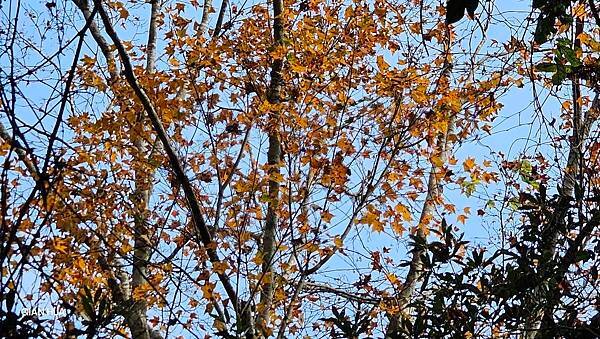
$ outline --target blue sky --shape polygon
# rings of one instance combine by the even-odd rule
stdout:
[[[466,141],[456,148],[455,156],[460,160],[473,156],[480,165],[484,159],[493,160],[498,159],[490,152],[503,152],[508,160],[520,157],[525,153],[530,154],[537,152],[551,153],[552,147],[537,146],[539,141],[546,142],[547,131],[537,132],[543,125],[544,120],[548,121],[560,114],[560,103],[551,98],[543,102],[544,119],[535,111],[532,105],[532,85],[526,80],[522,89],[514,87],[499,100],[505,105],[494,122],[493,134],[488,136],[483,131],[480,139],[472,142]],[[472,197],[467,197],[456,188],[447,187],[445,192],[448,201],[455,203],[458,211],[466,207],[471,207],[471,216],[463,227],[449,216],[449,222],[458,225],[465,233],[467,238],[483,245],[491,245],[490,240],[497,236],[498,226],[493,218],[488,218],[492,211],[485,207],[486,199],[481,198],[484,194],[492,198],[500,198],[499,194],[503,192],[503,185],[490,185],[486,187],[481,186]],[[530,0],[510,1],[498,0],[496,4],[493,27],[489,32],[487,38],[491,43],[494,39],[501,43],[509,39],[512,34],[518,38],[529,36],[534,27],[524,28],[528,23],[525,19],[530,12]],[[50,55],[56,52],[58,41],[49,38],[42,40],[39,36],[33,40],[39,42],[40,53],[30,50],[17,51],[19,60],[33,64],[41,59],[43,55]],[[21,88],[28,99],[34,102],[43,103],[49,96],[54,98],[51,102],[55,104],[59,97],[50,87],[38,84],[32,84]],[[381,247],[389,247],[400,255],[405,255],[405,249],[398,242],[390,241],[390,237],[380,237],[375,234],[365,238]],[[470,30],[475,30],[475,40],[481,37],[477,23],[469,20],[462,20],[455,28],[457,34],[469,34]],[[326,265],[331,269],[350,266],[365,259],[358,256],[352,258],[340,256]],[[24,34],[35,36],[39,34],[31,26],[39,19],[23,15],[22,24]],[[62,3],[60,1],[52,14],[51,25],[61,25],[70,19],[66,16],[60,14]],[[120,32],[123,39],[145,39],[143,32],[138,32],[128,29]],[[70,66],[72,49],[68,49],[60,59],[59,67],[64,70]],[[52,11],[45,7],[45,1],[26,2],[36,11],[45,12]],[[92,39],[88,38],[83,54],[96,54],[96,48]],[[19,116],[26,121],[34,121],[34,115],[23,106],[23,114]],[[0,65],[6,73],[6,56],[0,56]],[[5,13],[9,10],[6,6],[2,11],[2,27],[7,23]],[[461,45],[466,48],[477,41],[463,40]],[[483,218],[479,217],[476,212],[480,207],[487,212]],[[106,103],[100,99],[97,103],[101,111]],[[332,272],[324,277],[340,277],[339,273]],[[65,37],[71,37],[74,32],[66,30]],[[547,91],[541,90],[541,99],[547,95]],[[44,72],[50,77],[55,76],[50,72]],[[131,15],[137,14],[132,10]],[[392,59],[389,64],[394,64]],[[462,166],[460,161],[457,166]]]

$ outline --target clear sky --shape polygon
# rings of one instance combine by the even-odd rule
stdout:
[[[548,122],[560,114],[560,103],[553,98],[547,99],[548,91],[537,87],[544,115],[540,115],[532,104],[533,90],[531,83],[525,79],[524,86],[520,88],[514,87],[499,100],[505,105],[494,122],[491,136],[482,131],[479,136],[456,147],[455,155],[459,160],[457,167],[461,166],[463,160],[473,156],[479,165],[485,160],[497,161],[500,151],[508,161],[518,158],[525,154],[534,155],[538,152],[551,155],[554,149],[547,139]],[[23,4],[23,9],[31,8],[31,11],[22,13],[19,24],[24,35],[30,36],[31,40],[38,43],[25,49],[16,51],[17,57],[24,64],[22,69],[17,69],[15,75],[23,74],[29,65],[38,63],[46,56],[52,55],[57,52],[59,44],[74,35],[70,25],[71,15],[64,15],[63,1],[57,2],[57,7],[48,8],[45,1],[34,0]],[[488,186],[480,186],[471,197],[467,197],[456,187],[446,187],[445,192],[447,200],[455,204],[458,211],[468,206],[471,210],[470,217],[464,226],[450,216],[448,221],[457,225],[466,235],[467,239],[486,246],[497,245],[498,229],[497,218],[489,217],[498,212],[486,204],[488,200],[495,200],[497,209],[504,196],[504,186],[492,184]],[[513,35],[518,38],[529,37],[534,28],[531,22],[526,20],[530,12],[531,0],[512,1],[498,0],[493,15],[492,25],[486,38],[492,45],[494,40],[501,44]],[[57,105],[63,88],[55,88],[51,85],[54,81],[33,82],[21,88],[28,100],[39,105]],[[336,267],[345,267],[354,265],[366,258],[350,253],[347,257],[341,256],[330,262],[327,266],[331,271],[326,276],[332,279],[344,276],[345,272],[335,272]],[[58,64],[46,67],[39,75],[56,81],[57,73],[52,71],[55,67],[64,70],[69,68],[75,43],[57,57]],[[396,242],[388,237],[383,237],[373,234],[365,239],[398,252],[399,256],[406,255],[405,248],[399,245],[406,241]],[[455,28],[457,34],[469,34],[473,29],[475,40],[482,37],[477,22],[463,19]],[[47,19],[50,25],[61,25],[65,27],[64,37],[58,40],[51,34],[36,30],[35,25],[44,24]],[[0,11],[0,28],[4,28],[9,24],[6,17],[14,17],[10,13],[16,2],[3,3],[4,7]],[[22,110],[19,118],[30,122],[38,119],[34,116],[36,110],[29,109],[24,101],[19,101]],[[145,40],[145,31],[138,32],[129,29],[119,31],[123,39]],[[5,82],[9,71],[6,55],[0,55],[0,81]],[[96,54],[97,50],[92,38],[87,38],[83,54]],[[467,50],[469,45],[478,42],[464,39],[457,48],[458,52],[461,46]],[[98,98],[96,103],[101,111],[107,103]],[[481,209],[486,213],[482,216],[477,215],[477,209]],[[481,21],[486,16],[480,5]],[[53,121],[53,117],[46,117],[43,121]],[[166,66],[166,59],[158,63]],[[30,280],[35,284],[36,279],[33,275]],[[0,120],[6,124],[5,117],[1,116]],[[134,16],[139,13],[133,11],[129,14]],[[34,13],[46,13],[39,17]],[[503,211],[503,216],[508,216],[507,211]],[[6,38],[0,38],[0,44]],[[144,14],[139,14],[142,20]],[[392,65],[395,61],[389,60]],[[392,59],[391,55],[385,57]]]

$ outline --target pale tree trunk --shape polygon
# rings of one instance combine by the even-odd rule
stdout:
[[[582,99],[580,80],[575,73],[571,78],[573,117],[572,116],[573,132],[569,141],[569,152],[560,188],[558,186],[559,196],[557,207],[551,221],[543,234],[542,252],[544,257],[540,270],[545,273],[548,269],[544,263],[555,263],[556,249],[561,231],[559,225],[564,222],[570,202],[574,199],[577,204],[581,204],[583,192],[582,182],[583,156],[583,148],[585,140],[589,135],[591,125],[597,120],[600,109],[600,90],[595,88],[595,97],[589,110],[583,114],[581,104]],[[558,301],[546,297],[541,286],[533,290],[530,304],[528,308],[535,311],[532,317],[528,319],[523,328],[523,337],[529,339],[545,337],[544,328],[551,326],[552,313]],[[575,26],[575,37],[584,31],[584,22],[577,18]],[[575,38],[575,47],[581,47],[581,41]],[[558,280],[565,272],[559,272]],[[551,292],[556,286],[548,286]],[[562,267],[565,271],[569,267]],[[576,245],[571,243],[571,247]]]
[[[267,160],[269,168],[269,199],[265,223],[262,232],[262,285],[257,319],[257,323],[264,332],[269,324],[275,286],[275,278],[273,274],[273,263],[275,259],[276,236],[278,223],[279,197],[279,189],[280,185],[278,179],[280,172],[279,168],[281,160],[281,142],[279,132],[279,107],[274,111],[270,113],[267,129],[269,141]],[[269,102],[275,106],[281,103],[281,92],[283,59],[274,59],[271,66],[270,82],[267,94]],[[283,0],[273,0],[273,32],[274,48],[282,47],[284,33],[282,16]]]
[[[597,120],[600,107],[600,93],[596,87],[595,97],[589,110],[584,115],[581,105],[582,94],[579,76],[574,73],[571,77],[572,101],[573,114],[572,119],[573,130],[569,142],[569,151],[566,165],[562,173],[563,177],[561,184],[558,188],[559,196],[556,209],[549,225],[543,233],[542,246],[541,250],[544,257],[540,269],[541,273],[547,271],[545,263],[555,263],[556,248],[561,231],[559,225],[563,223],[566,217],[570,202],[573,198],[577,204],[581,203],[583,187],[580,187],[583,182],[582,178],[584,142],[589,135],[591,125]],[[541,338],[545,335],[543,329],[551,325],[550,322],[555,305],[559,301],[552,299],[555,297],[547,297],[545,290],[553,291],[555,286],[548,285],[547,289],[542,286],[536,287],[531,293],[531,301],[527,308],[534,311],[533,316],[526,320],[523,329],[523,338],[530,339]],[[575,23],[575,48],[581,48],[581,41],[577,38],[584,30],[584,21],[579,17]],[[550,283],[552,277],[547,277],[543,284]],[[553,278],[562,278],[562,275]]]
[[[385,338],[398,338],[402,329],[401,321],[403,317],[409,317],[411,310],[406,306],[411,302],[414,293],[424,274],[423,263],[421,258],[425,251],[425,248],[414,249],[411,258],[409,268],[402,290],[398,293],[397,298],[399,314],[388,314],[389,323],[386,329],[386,333]],[[442,193],[442,188],[438,180],[440,170],[436,165],[432,164],[427,186],[427,191],[420,215],[415,236],[420,239],[425,243],[427,236],[424,229],[429,227],[429,221],[433,216]],[[447,131],[439,136],[435,146],[438,150],[438,155],[442,163],[446,163],[448,156],[448,136],[453,129],[454,121],[454,117],[451,117],[448,122]],[[440,78],[448,78],[451,72],[450,41],[450,31],[448,30],[446,36],[445,48],[446,62]]]
[[[408,273],[402,289],[398,296],[398,303],[400,314],[390,315],[389,320],[390,322],[386,330],[386,338],[400,338],[401,318],[402,317],[411,313],[407,306],[410,302],[417,287],[423,276],[424,272],[423,263],[421,258],[425,251],[424,249],[418,249],[413,252],[411,259]],[[432,165],[430,174],[428,180],[427,193],[423,204],[416,233],[416,237],[426,241],[425,227],[429,227],[429,221],[433,216],[436,210],[436,206],[439,202],[443,191],[439,181],[441,169],[434,165]],[[448,130],[437,139],[437,146],[439,150],[439,156],[444,164],[449,156],[449,148],[448,135],[453,130],[453,118],[448,124]]]
[[[35,162],[31,160],[33,158],[21,144],[8,133],[4,125],[0,121],[0,143],[5,144],[3,143],[9,144],[14,148],[17,155],[19,159],[26,167],[30,174],[33,179],[38,180],[40,176],[39,171]]]
[[[570,143],[568,160],[564,170],[562,184],[559,190],[559,198],[557,204],[557,208],[554,213],[548,228],[543,234],[544,238],[542,246],[542,252],[545,259],[540,268],[541,271],[545,271],[545,267],[544,263],[555,263],[556,248],[560,234],[560,230],[558,227],[566,218],[569,205],[574,195],[576,200],[581,198],[574,191],[584,189],[577,186],[581,178],[581,170],[584,166],[581,163],[583,152],[583,142],[589,134],[590,127],[597,118],[600,111],[600,92],[596,91],[595,98],[590,109],[586,114],[574,128],[573,136]],[[531,293],[531,301],[527,308],[534,311],[534,315],[524,324],[522,337],[528,339],[539,338],[543,337],[544,320],[545,316],[551,317],[556,301],[547,297],[544,291],[544,287],[541,286],[534,289]],[[574,118],[582,117],[575,112],[581,112],[581,108],[574,107]],[[554,286],[546,286],[552,291]],[[544,283],[550,282],[549,277]],[[559,274],[565,273],[559,270]],[[579,104],[574,104],[574,106],[579,106]]]
[[[199,32],[198,30],[197,35],[198,37],[202,36],[206,32],[208,23],[209,15],[214,10],[212,6],[212,1],[210,0],[204,0],[202,16],[201,18]]]
[[[399,333],[403,330],[401,322],[403,317],[411,321],[412,311],[408,306],[415,296],[415,292],[417,287],[424,277],[424,273],[423,263],[421,257],[425,252],[425,248],[413,250],[410,261],[409,270],[402,289],[396,297],[398,304],[399,314],[388,315],[389,323],[386,329],[386,339],[392,339],[404,337]],[[432,164],[431,171],[428,180],[427,193],[424,201],[419,220],[419,226],[417,227],[416,236],[425,244],[427,240],[424,228],[430,226],[425,224],[429,218],[433,217],[436,209],[436,205],[441,202],[443,189],[439,181],[440,174],[440,168]],[[439,157],[442,163],[446,163],[450,154],[451,144],[448,138],[454,127],[456,116],[449,117],[447,130],[444,134],[440,135],[435,146],[438,150]],[[446,58],[444,69],[439,79],[449,79],[452,68],[450,48],[451,50],[451,35],[450,28],[447,28],[444,47]],[[483,37],[480,43],[477,45],[472,54],[475,58],[483,47],[490,22],[488,19],[482,27],[481,25]],[[473,59],[471,65],[467,78],[474,82],[474,77],[475,71],[478,65]],[[489,1],[487,5],[487,10],[490,14],[494,6],[494,1]],[[439,87],[440,81],[437,82]]]
[[[123,67],[122,74],[140,102],[157,137],[157,144],[161,146],[169,162],[170,169],[174,172],[176,182],[182,188],[191,217],[191,231],[194,240],[199,246],[203,246],[211,263],[221,262],[219,255],[202,211],[201,206],[190,179],[186,175],[182,162],[176,153],[171,140],[164,127],[153,103],[145,90],[140,84],[134,72],[132,63],[126,48],[113,27],[110,16],[104,8],[101,0],[94,0],[94,5],[100,16],[105,31],[115,46]],[[217,273],[218,278],[232,306],[236,311],[238,319],[242,319],[249,311],[248,304],[241,301],[228,275],[224,273]],[[121,288],[115,288],[115,283],[109,283],[116,301],[120,300],[119,295],[123,292]],[[159,337],[157,333],[148,331],[150,338]],[[143,326],[138,318],[137,323],[137,330]],[[97,43],[102,44],[102,40],[94,36]],[[254,333],[251,327],[248,332]],[[125,314],[126,319],[131,315]],[[247,327],[252,325],[247,323]]]
[[[148,173],[145,168],[145,164],[141,164],[135,173],[135,190],[134,195],[135,199],[134,230],[134,246],[133,269],[131,279],[131,289],[133,293],[147,284],[148,264],[151,255],[153,231],[148,227],[149,202],[153,184],[153,173]],[[148,339],[152,336],[147,321],[148,306],[146,300],[133,300],[133,307],[126,318],[129,327],[134,339]],[[155,62],[157,19],[159,8],[158,0],[152,0],[146,54],[147,61],[146,70],[151,75],[155,70]],[[147,141],[143,139],[143,133],[146,120],[144,115],[141,111],[138,116],[134,132],[139,131],[141,135],[132,135],[135,151],[136,162],[141,163],[147,162],[152,155],[149,149]]]
[[[152,248],[151,243],[152,233],[147,226],[148,210],[148,204],[152,189],[152,173],[148,174],[143,167],[135,171],[134,214],[133,231],[134,235],[133,271],[130,277],[124,272],[118,269],[110,274],[109,284],[113,295],[113,300],[118,303],[125,309],[124,316],[133,338],[140,339],[162,338],[159,334],[149,328],[147,321],[147,304],[145,300],[132,301],[132,292],[147,282],[147,268]],[[158,0],[151,0],[151,7],[150,22],[146,54],[147,52],[147,62],[146,69],[148,73],[153,73],[155,69],[156,33],[159,8]],[[111,80],[115,80],[118,76],[117,66],[109,45],[100,32],[96,24],[93,20],[90,25],[90,31],[107,62]],[[142,135],[132,135],[132,141],[134,146],[136,161],[139,163],[148,161],[149,155],[149,148]],[[87,0],[73,0],[87,21],[93,15]],[[145,121],[144,114],[140,112],[136,125],[133,130],[142,133]],[[119,264],[104,262],[102,266],[107,270],[114,270],[110,267],[121,266]]]
[[[107,42],[104,38],[97,25],[94,18],[89,25],[89,31],[91,32],[92,36],[97,43],[103,56],[105,57],[110,77],[110,82],[118,77],[118,71],[116,62],[111,52],[111,48]],[[92,16],[92,12],[90,11],[89,4],[88,0],[72,0],[75,5],[79,8],[85,20],[89,20]]]

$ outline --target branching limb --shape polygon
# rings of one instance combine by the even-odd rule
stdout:
[[[141,103],[152,124],[153,129],[157,135],[169,160],[170,166],[174,173],[177,181],[182,187],[192,218],[192,222],[196,237],[196,241],[204,246],[211,262],[221,262],[216,250],[216,246],[213,242],[207,225],[201,210],[200,203],[195,193],[190,180],[186,175],[180,160],[173,147],[169,137],[161,122],[155,107],[146,93],[139,83],[136,76],[133,71],[133,67],[128,54],[124,46],[113,27],[107,12],[103,7],[101,0],[94,0],[97,7],[107,33],[116,47],[123,66],[123,73],[128,83]],[[221,283],[234,308],[239,311],[240,309],[240,303],[235,290],[228,276],[223,273],[219,273],[218,276]]]

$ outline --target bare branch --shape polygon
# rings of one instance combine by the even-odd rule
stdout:
[[[181,184],[189,207],[191,211],[193,225],[194,225],[198,243],[204,245],[211,262],[219,262],[220,259],[215,249],[215,245],[212,240],[209,230],[202,214],[200,205],[190,181],[186,174],[165,130],[151,101],[144,90],[140,86],[134,73],[132,64],[125,48],[111,24],[108,14],[103,7],[100,0],[94,0],[100,14],[107,33],[115,45],[123,64],[123,73],[129,84],[142,104],[152,124],[153,128],[162,144],[170,163],[171,167],[175,174],[177,181]],[[218,274],[220,280],[235,309],[238,310],[239,301],[235,291],[227,275],[223,274]]]

